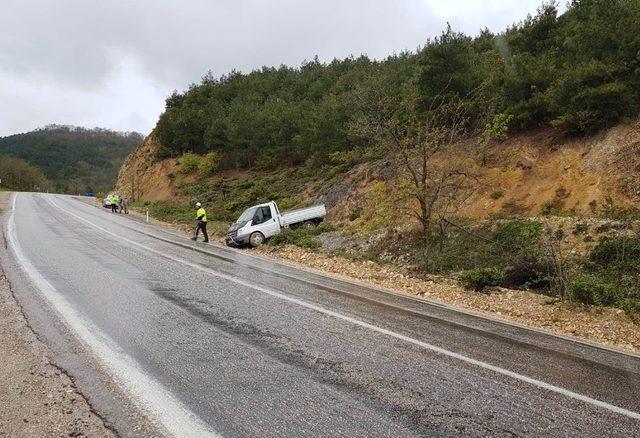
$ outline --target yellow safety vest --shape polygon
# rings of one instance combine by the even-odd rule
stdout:
[[[197,210],[196,218],[198,218],[203,215],[202,219],[199,219],[203,222],[207,222],[207,218],[205,209],[203,208],[201,208]]]

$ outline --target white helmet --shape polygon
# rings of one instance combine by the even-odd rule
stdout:
[[[196,205],[195,203],[196,208],[200,208],[201,207],[201,203],[200,202],[196,202]]]

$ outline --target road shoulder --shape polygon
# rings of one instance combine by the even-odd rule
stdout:
[[[2,362],[0,369],[0,436],[22,437],[87,436],[115,436],[76,387],[72,379],[67,373],[52,362],[52,353],[46,345],[38,339],[21,309],[12,292],[12,286],[0,267],[0,355]],[[3,220],[3,214],[8,211],[11,193],[3,192],[0,196],[0,224]]]

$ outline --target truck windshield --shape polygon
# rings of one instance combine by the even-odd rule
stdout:
[[[247,209],[241,214],[237,221],[238,222],[246,222],[251,221],[253,217],[257,208],[257,207],[254,206]]]

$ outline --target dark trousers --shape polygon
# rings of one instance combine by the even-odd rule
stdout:
[[[115,213],[117,212],[117,208],[118,208],[117,204],[112,204],[111,207],[112,212]]]
[[[208,241],[209,240],[206,228],[207,224],[207,222],[199,221],[195,232],[195,236],[197,239],[200,230],[202,230],[203,235],[204,237],[204,241]]]

